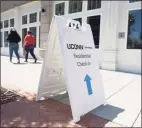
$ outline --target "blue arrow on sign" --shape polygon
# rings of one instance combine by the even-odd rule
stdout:
[[[89,95],[93,94],[91,84],[91,80],[92,80],[88,74],[87,73],[84,80],[86,83],[88,91],[88,95]]]

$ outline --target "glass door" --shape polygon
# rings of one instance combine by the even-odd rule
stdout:
[[[93,36],[95,48],[99,48],[99,44],[100,30],[100,15],[96,15],[98,16],[92,16],[87,18],[87,23],[90,24]]]
[[[23,48],[24,40],[24,39],[27,33],[27,28],[23,28],[22,31],[22,46]]]
[[[0,32],[0,47],[3,47],[3,32]]]
[[[8,43],[7,39],[8,35],[8,31],[4,31],[4,47],[8,47]]]
[[[141,20],[142,16],[141,17],[142,13],[142,9],[139,9],[135,10],[130,10],[129,12],[128,25],[127,40],[127,49],[142,49],[142,28],[141,30],[142,24],[141,26],[142,22],[142,18]]]

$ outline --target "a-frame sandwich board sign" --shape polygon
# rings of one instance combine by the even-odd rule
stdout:
[[[59,94],[63,91],[67,90],[71,107],[73,119],[74,122],[78,122],[82,116],[101,105],[106,103],[105,100],[104,88],[103,87],[101,75],[99,69],[98,60],[98,56],[95,49],[94,44],[92,33],[91,29],[89,24],[84,24],[81,26],[79,22],[72,20],[68,20],[60,16],[54,16],[51,23],[50,30],[48,38],[48,43],[46,47],[46,50],[39,83],[36,99],[38,101],[42,96],[47,98],[57,94]]]

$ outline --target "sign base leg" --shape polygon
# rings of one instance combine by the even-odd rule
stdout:
[[[35,101],[39,101],[40,99],[40,97],[38,96],[36,96]]]
[[[73,122],[76,123],[80,121],[80,117],[76,118],[73,118]]]
[[[106,106],[108,104],[106,100],[103,105]]]

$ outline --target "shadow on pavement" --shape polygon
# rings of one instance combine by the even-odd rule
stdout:
[[[19,97],[20,99],[20,95],[16,94],[15,92],[8,89],[6,89],[2,87],[0,87],[0,102],[1,106],[3,104],[5,104],[9,102],[16,101]]]
[[[43,64],[40,62],[35,62],[37,63],[31,62],[28,63],[35,64]]]
[[[91,114],[87,114],[81,118],[81,120],[76,124],[72,122],[72,115],[70,106],[63,104],[57,101],[51,99],[35,102],[33,98],[29,99],[25,98],[21,98],[21,99],[1,105],[1,127],[92,127],[102,127],[110,125],[111,127],[111,124],[107,124],[110,122],[108,121],[96,116],[94,116]],[[117,125],[112,125],[115,126],[119,126]]]
[[[21,63],[12,63],[18,65],[24,65],[28,63],[24,63],[20,62]]]
[[[116,118],[119,114],[125,111],[125,109],[119,108],[119,107],[108,104],[106,106],[102,105],[95,109],[90,112],[90,113],[94,115],[94,119],[96,115],[98,119],[99,117],[104,119],[105,120],[111,121]],[[68,92],[64,91],[65,92],[60,94],[58,93],[59,94],[55,93],[51,95],[54,97],[49,97],[60,102],[67,105],[71,104],[69,102]],[[96,126],[100,126],[99,124]]]
[[[114,119],[121,113],[125,111],[124,109],[114,106],[107,104],[109,105],[103,106],[103,105],[97,108],[91,112],[92,114],[98,116],[107,120],[113,121],[112,120]]]
[[[91,127],[103,127],[107,125],[107,123],[111,121],[119,115],[120,113],[124,112],[124,109],[114,106],[107,104],[109,105],[103,106],[103,105],[97,108],[91,112],[83,116],[79,122],[76,124],[82,125],[80,126]],[[68,106],[69,108],[70,106],[69,100],[68,93],[67,91],[63,89],[58,92],[54,93],[49,93],[48,97],[49,97],[56,101]],[[113,126],[121,126],[119,125],[113,124],[115,125]],[[93,113],[94,111],[95,113],[95,114]]]
[[[121,113],[125,111],[125,110],[116,106],[113,106],[109,104],[105,105],[107,106],[102,105],[95,109],[91,111],[92,114],[98,116],[107,120],[113,121],[112,120],[114,119]],[[62,90],[62,91],[54,93],[50,93],[51,96],[47,96],[55,100],[57,100],[57,101],[67,105],[71,104],[69,103],[69,99],[68,92],[66,90]]]
[[[72,121],[70,108],[55,101],[50,99],[42,101],[36,102],[35,101],[24,98],[20,98],[22,99],[15,101],[17,102],[10,102],[1,106],[1,127],[66,127],[70,126],[71,127],[75,126],[77,127],[79,125],[74,124]]]

